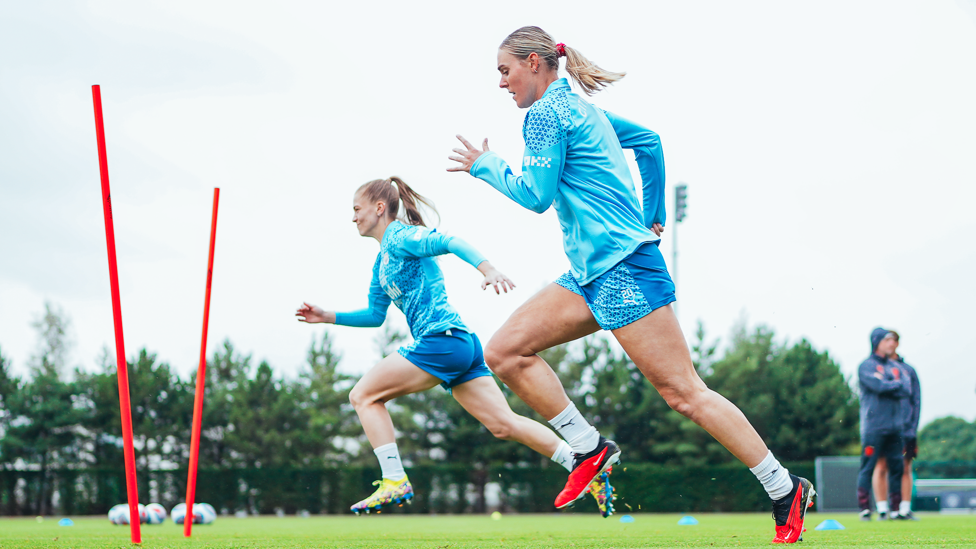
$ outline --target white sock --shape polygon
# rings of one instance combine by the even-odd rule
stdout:
[[[887,501],[878,501],[877,503],[876,501],[876,506],[878,513],[886,513],[886,515],[889,511],[889,502]]]
[[[905,500],[900,502],[899,510],[899,514],[905,516],[903,515],[908,515],[911,511],[911,501]]]
[[[595,449],[599,442],[599,432],[585,420],[572,401],[567,408],[549,422],[571,447],[573,452],[579,454],[585,454]]]
[[[383,478],[398,481],[402,479],[406,476],[396,442],[375,448],[374,453],[377,457],[380,463]]]
[[[793,488],[793,484],[789,475],[789,471],[778,462],[770,451],[761,463],[750,469],[761,483],[771,499],[775,501],[787,496]]]
[[[572,448],[564,441],[560,440],[557,448],[551,458],[552,461],[564,467],[568,471],[572,472],[573,462],[573,455]]]

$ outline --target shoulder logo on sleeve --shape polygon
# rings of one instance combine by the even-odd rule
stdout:
[[[552,158],[548,157],[538,156],[525,156],[523,159],[523,166],[527,167],[534,166],[540,167],[547,168],[551,167]]]

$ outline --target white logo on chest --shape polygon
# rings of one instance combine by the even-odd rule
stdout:
[[[387,275],[387,270],[389,266],[389,255],[384,251],[382,255],[379,272],[380,283],[386,293],[392,300],[397,301],[403,294],[395,282],[390,282]]]

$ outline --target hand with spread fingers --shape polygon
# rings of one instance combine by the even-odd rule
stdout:
[[[514,290],[515,284],[506,276],[495,268],[487,261],[483,261],[477,268],[485,277],[481,284],[482,291],[491,285],[499,295],[503,290],[506,294],[510,290]]]
[[[296,312],[299,321],[307,323],[335,323],[335,313],[333,312],[325,311],[319,307],[303,302],[303,304]]]
[[[483,154],[489,150],[487,137],[483,140],[482,150],[479,150],[473,146],[461,135],[456,135],[460,142],[464,145],[465,149],[456,148],[452,149],[455,155],[449,156],[449,159],[459,163],[461,165],[447,168],[447,171],[456,172],[469,172],[476,160]]]

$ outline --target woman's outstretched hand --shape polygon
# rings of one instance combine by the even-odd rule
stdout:
[[[483,142],[482,150],[479,150],[473,146],[464,138],[460,135],[456,135],[460,142],[464,145],[465,149],[456,148],[452,149],[456,155],[449,156],[449,159],[459,163],[461,165],[447,168],[447,171],[454,172],[458,172],[462,171],[470,173],[470,169],[479,156],[489,151],[488,142],[486,137]]]
[[[503,291],[506,293],[510,290],[514,290],[515,284],[505,275],[496,269],[487,261],[483,261],[477,268],[485,277],[481,285],[483,291],[486,287],[492,286],[498,295]]]
[[[297,309],[296,314],[300,322],[311,323],[335,323],[335,313],[325,311],[319,307],[303,302],[303,305]]]

